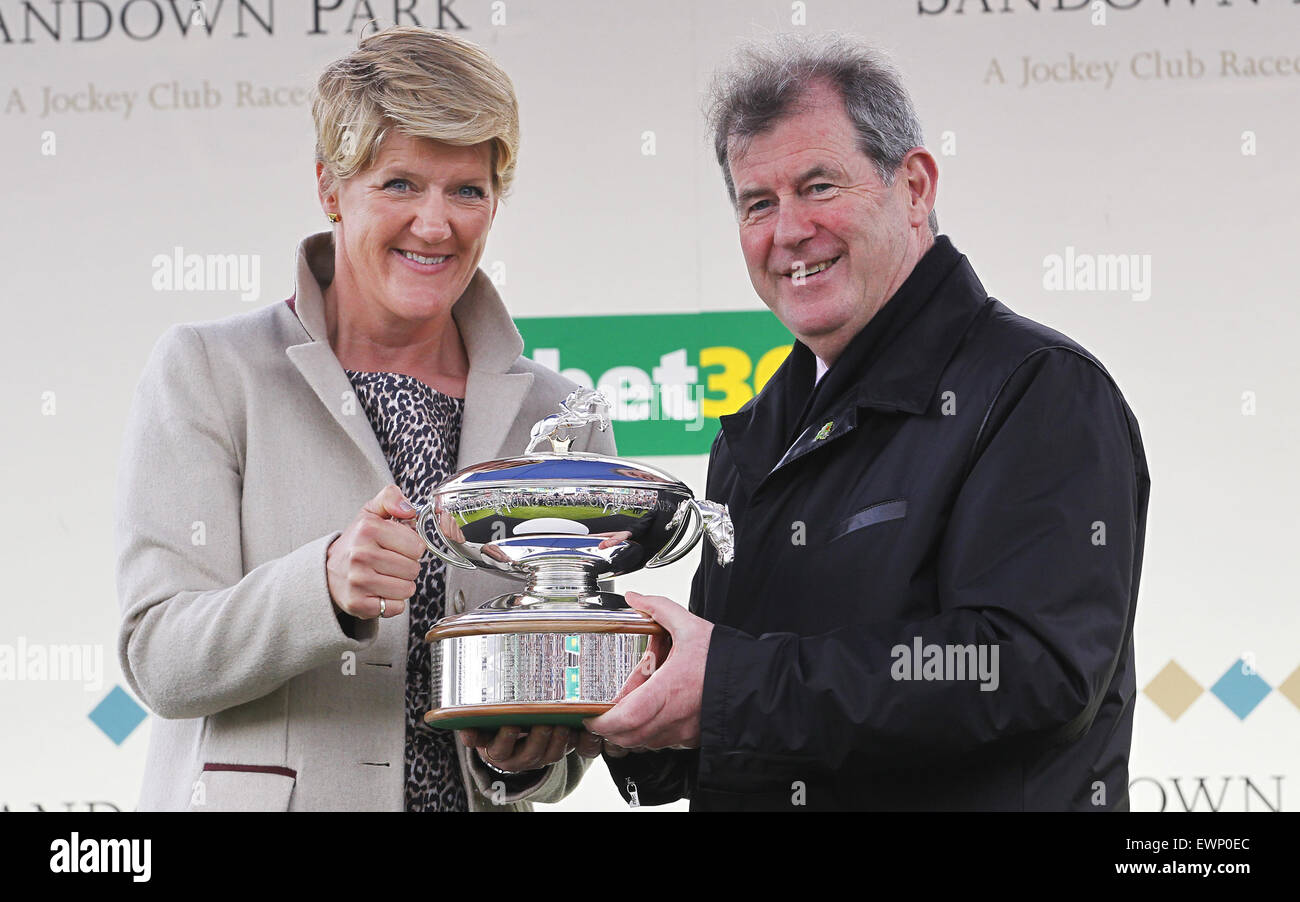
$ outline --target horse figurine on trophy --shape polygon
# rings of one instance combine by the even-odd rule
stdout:
[[[594,423],[602,433],[610,428],[610,406],[603,394],[593,389],[579,388],[570,393],[560,404],[561,413],[548,415],[533,426],[525,454],[531,454],[543,442],[549,439],[554,453],[567,453],[574,437],[571,431]]]

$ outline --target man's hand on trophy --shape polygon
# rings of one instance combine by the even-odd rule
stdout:
[[[614,707],[598,717],[584,721],[588,729],[605,740],[606,751],[618,758],[628,750],[698,747],[703,679],[713,624],[694,615],[668,598],[628,592],[626,597],[630,606],[649,614],[669,632],[672,646],[658,667],[653,666],[663,648],[661,643],[653,643],[648,657],[651,667],[638,667],[622,691]]]
[[[667,659],[672,647],[672,641],[669,634],[652,636],[647,650],[622,687],[613,700],[616,704],[633,691],[646,682],[657,669],[659,664]],[[643,752],[648,750],[644,747],[626,748],[606,739],[602,744],[602,750],[605,755],[615,758],[625,757],[629,752]]]
[[[561,760],[570,752],[576,749],[581,756],[590,758],[600,754],[601,740],[586,731],[576,731],[565,726],[533,725],[526,733],[518,726],[504,726],[495,731],[475,729],[457,731],[460,741],[468,747],[476,749],[480,759],[494,769],[509,773],[519,773],[544,767]]]

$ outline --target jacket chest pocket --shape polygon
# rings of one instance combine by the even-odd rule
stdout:
[[[834,543],[849,536],[876,525],[906,518],[908,503],[904,497],[872,503],[848,515],[830,528],[828,536],[828,543]]]

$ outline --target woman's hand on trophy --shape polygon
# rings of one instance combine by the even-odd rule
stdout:
[[[398,486],[390,484],[364,506],[352,523],[329,546],[326,559],[327,585],[334,605],[340,610],[360,619],[395,616],[404,610],[406,602],[415,592],[421,559],[427,547],[407,521],[417,517],[417,510],[407,502]]]
[[[525,734],[521,727],[505,726],[496,731],[472,729],[457,731],[461,742],[468,747],[475,748],[481,760],[496,770],[509,773],[518,773],[545,767],[562,759],[570,752],[576,750],[580,756],[591,758],[601,754],[601,740],[584,730],[576,731],[564,726],[534,725]]]
[[[587,758],[593,758],[600,755],[604,744],[602,739],[584,729],[574,731],[577,738],[574,747],[580,756]]]

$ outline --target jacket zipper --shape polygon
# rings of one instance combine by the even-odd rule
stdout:
[[[626,780],[626,787],[629,798],[629,807],[640,807],[639,797],[635,781],[630,776]]]

